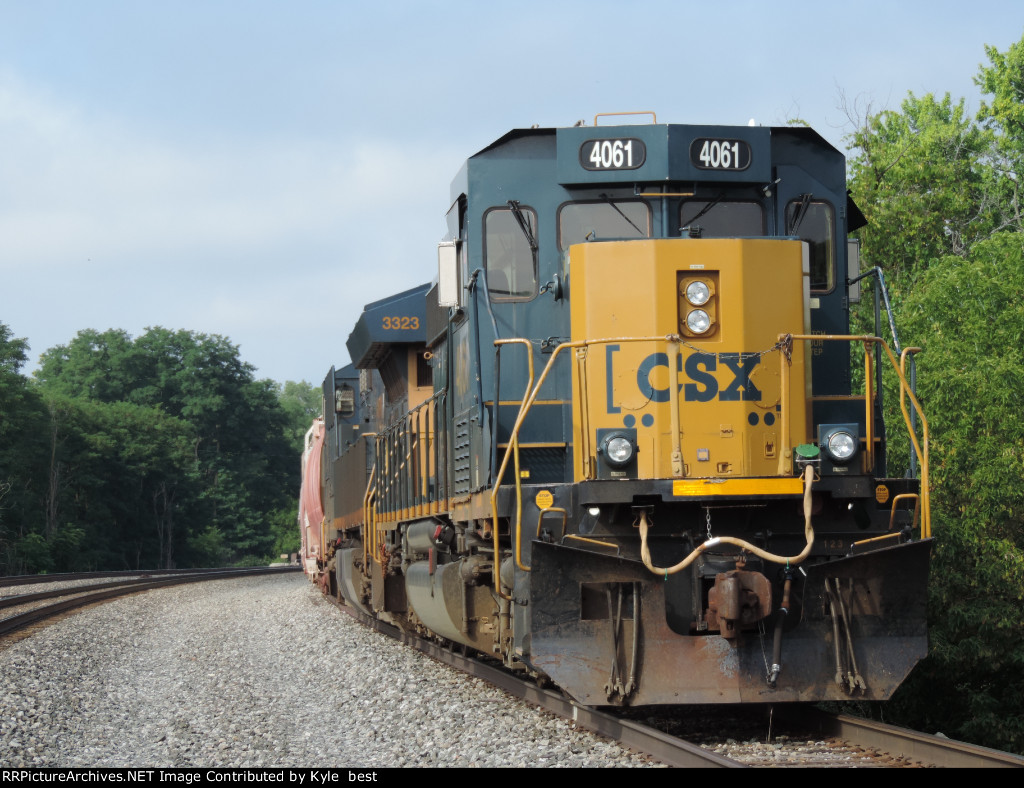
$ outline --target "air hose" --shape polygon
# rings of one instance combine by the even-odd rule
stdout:
[[[791,586],[793,573],[788,566],[785,572],[785,576],[782,602],[777,614],[774,633],[772,664],[768,674],[768,685],[773,688],[781,671],[781,659],[783,627],[789,611]]]
[[[652,564],[647,538],[650,526],[646,511],[641,512],[639,525],[641,540],[641,558],[645,567],[654,574],[664,576],[674,574],[690,566],[698,557],[709,549],[720,544],[730,544],[738,547],[769,562],[786,565],[797,565],[808,557],[813,546],[814,533],[811,521],[812,503],[811,491],[814,472],[813,468],[809,463],[804,470],[804,495],[803,502],[806,544],[801,553],[791,557],[782,556],[765,551],[742,539],[727,536],[711,538],[699,545],[679,563],[671,567],[657,567]]]

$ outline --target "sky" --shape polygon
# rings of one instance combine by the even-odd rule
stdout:
[[[516,2],[359,0],[0,0],[0,322],[30,344],[28,375],[44,351],[70,342],[81,329],[121,329],[136,337],[152,326],[227,337],[259,378],[320,384],[330,368],[350,362],[345,342],[364,305],[434,279],[452,179],[465,159],[514,128],[570,126],[604,112],[651,111],[660,122],[780,125],[800,117],[843,152],[853,117],[898,107],[908,93],[950,95],[975,113],[983,98],[973,82],[990,45],[1003,52],[1024,36],[1022,0],[803,2],[788,0],[720,2],[681,0],[520,0]]]

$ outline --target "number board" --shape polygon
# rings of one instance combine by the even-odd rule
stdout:
[[[646,161],[646,147],[642,140],[634,138],[587,139],[579,148],[579,160],[582,167],[590,171],[606,171],[639,169]]]
[[[418,316],[392,316],[386,315],[382,317],[381,324],[382,329],[387,330],[418,330],[420,326],[420,322]]]
[[[746,141],[731,139],[697,138],[690,144],[690,159],[693,166],[703,170],[730,171],[739,171],[746,170],[752,162],[751,148]]]

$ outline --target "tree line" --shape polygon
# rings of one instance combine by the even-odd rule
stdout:
[[[27,345],[0,322],[0,574],[216,566],[264,562],[299,546],[295,518],[302,435],[320,406],[319,390],[302,383],[255,380],[253,367],[240,359],[238,349],[223,337],[153,327],[134,339],[122,330],[82,330],[68,344],[47,350],[31,380],[20,373],[27,360]]]
[[[1024,218],[1021,205],[1024,170],[1024,37],[1005,52],[986,46],[987,61],[974,77],[985,98],[973,116],[962,98],[908,95],[898,110],[850,112],[854,129],[847,137],[851,194],[869,221],[859,234],[865,266],[881,268],[889,285],[900,338],[923,348],[918,357],[918,392],[930,424],[930,471],[934,544],[929,595],[929,655],[890,703],[866,711],[891,722],[1024,754],[1024,347]],[[887,381],[888,424],[901,425],[894,381]],[[907,448],[894,435],[890,472],[907,467]],[[874,333],[866,298],[856,319],[862,332]]]

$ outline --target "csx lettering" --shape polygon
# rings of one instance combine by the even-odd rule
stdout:
[[[725,353],[719,354],[693,353],[685,360],[685,375],[688,382],[678,384],[685,401],[698,402],[709,402],[715,399],[722,401],[759,401],[763,395],[751,379],[751,375],[760,362],[760,354]],[[668,388],[656,388],[651,381],[651,375],[657,367],[669,367],[667,353],[653,353],[646,357],[637,367],[637,384],[640,392],[652,402],[659,403],[668,402],[671,394]],[[723,389],[716,374],[721,369],[732,373],[731,380]],[[680,355],[677,359],[677,373],[684,370],[684,360]]]
[[[750,377],[751,374],[760,361],[760,356],[756,354],[724,353],[719,355],[721,362],[733,372],[734,377],[731,383],[720,395],[720,399],[724,401],[757,401],[761,399],[762,394],[754,385]]]

